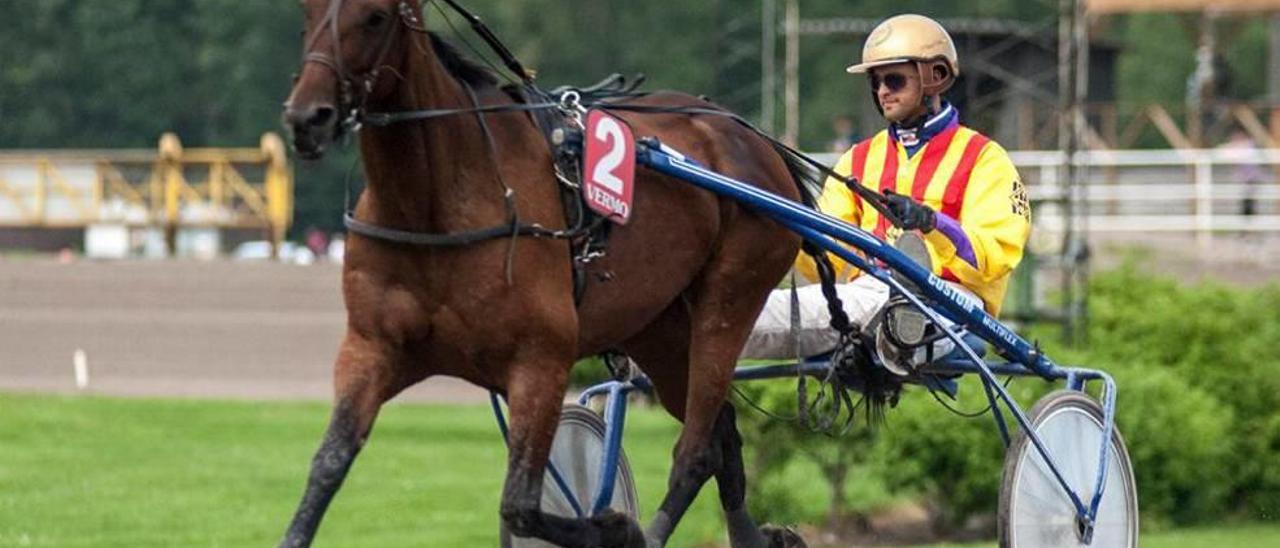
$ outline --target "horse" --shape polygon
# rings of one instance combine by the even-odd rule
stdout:
[[[591,266],[613,276],[592,276],[579,302],[575,303],[570,244],[563,239],[510,236],[463,246],[417,246],[354,234],[348,238],[341,285],[349,320],[334,366],[334,402],[327,430],[312,462],[304,494],[280,546],[309,546],[328,506],[370,433],[381,405],[406,388],[436,374],[458,377],[505,396],[509,409],[509,458],[499,514],[511,533],[572,547],[664,545],[702,485],[715,476],[733,546],[789,545],[803,542],[787,529],[757,526],[746,512],[741,442],[727,393],[738,355],[768,294],[787,271],[800,246],[801,238],[732,200],[650,171],[638,170],[631,222],[612,229],[606,255]],[[425,28],[419,0],[304,0],[304,59],[282,114],[296,152],[304,158],[318,158],[342,133],[353,113],[454,109],[468,114],[362,129],[357,135],[367,183],[351,214],[360,222],[407,232],[445,234],[503,224],[515,210],[522,220],[553,229],[567,227],[550,147],[528,111],[477,108],[519,104],[489,71]],[[650,378],[662,407],[682,423],[665,497],[647,529],[618,513],[574,519],[541,512],[542,481],[570,370],[577,359],[611,350],[626,352]],[[724,116],[652,112],[619,113],[639,135],[656,137],[716,171],[792,200],[811,199],[778,151],[761,136]],[[633,99],[639,105],[719,109],[711,103],[682,93],[660,92]]]

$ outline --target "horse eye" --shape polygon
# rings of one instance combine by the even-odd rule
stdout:
[[[371,13],[365,23],[368,28],[375,29],[381,27],[389,18],[388,14],[382,11],[376,11]]]

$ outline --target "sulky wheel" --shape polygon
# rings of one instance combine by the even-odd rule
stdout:
[[[600,481],[600,466],[605,450],[605,423],[595,412],[581,405],[567,404],[562,411],[552,448],[550,458],[584,513],[589,513]],[[639,518],[639,510],[633,478],[625,455],[620,450],[611,509],[635,519]],[[543,511],[556,515],[568,517],[578,516],[573,507],[548,470],[545,474],[542,492],[541,507]],[[537,539],[514,537],[503,526],[500,531],[502,548],[550,548],[555,546]]]
[[[1138,509],[1136,489],[1131,463],[1124,442],[1117,429],[1113,429],[1109,448],[1107,477],[1091,543],[1085,544],[1080,537],[1074,506],[1027,435],[1019,431],[1006,453],[998,513],[998,532],[1001,548],[1069,547],[1129,548],[1138,546]],[[1029,420],[1067,482],[1087,506],[1093,498],[1103,426],[1103,410],[1097,402],[1082,392],[1062,390],[1052,393],[1040,400],[1029,413]]]

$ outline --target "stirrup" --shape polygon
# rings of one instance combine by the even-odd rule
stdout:
[[[903,341],[922,341],[926,335],[925,331],[930,322],[924,313],[910,306],[896,307],[893,314],[888,314],[888,320],[893,323],[890,327],[898,340]],[[927,271],[932,272],[932,260],[925,242],[917,232],[905,232],[894,243],[895,248]],[[918,287],[895,270],[894,277],[908,289],[919,295],[920,291]]]
[[[892,298],[885,306],[882,312],[883,322],[876,331],[875,347],[883,365],[893,373],[904,376],[913,373],[917,364],[912,363],[920,342],[926,340],[931,322],[925,314],[904,300]],[[927,271],[932,272],[932,262],[927,246],[917,232],[905,232],[894,243],[895,248]],[[918,294],[920,288],[897,271],[893,271],[892,276],[908,290]]]
[[[877,316],[874,334],[874,349],[883,367],[897,376],[908,376],[915,373],[921,363],[917,363],[919,349],[926,348],[936,339],[934,330],[930,328],[933,324],[928,318],[904,298],[896,297],[889,301]]]
[[[893,244],[894,248],[927,271],[932,273],[932,260],[927,246],[918,232],[904,232]],[[916,284],[897,271],[893,271],[892,276],[899,282],[914,292],[919,293],[920,291]]]

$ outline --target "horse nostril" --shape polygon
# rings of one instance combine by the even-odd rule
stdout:
[[[336,109],[329,106],[321,106],[316,108],[307,122],[312,126],[325,126],[331,123],[336,115]]]

